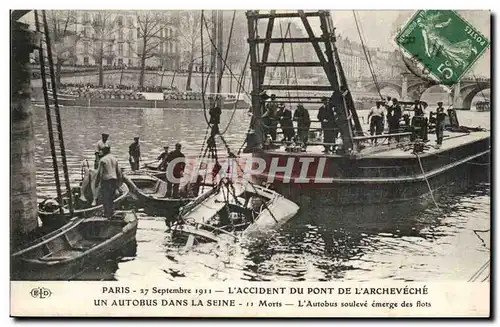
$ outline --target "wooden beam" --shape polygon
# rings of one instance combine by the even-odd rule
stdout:
[[[275,18],[296,18],[300,17],[298,13],[296,12],[291,12],[289,13],[277,13],[273,15],[269,14],[257,14],[256,17],[258,19],[264,19],[271,18],[272,15]],[[316,11],[317,12],[310,12],[304,13],[306,17],[316,17],[320,15],[320,13]]]
[[[261,63],[261,65],[268,67],[323,67],[323,64],[319,62],[268,62],[266,63]]]
[[[298,12],[301,19],[308,35],[309,37],[309,41],[311,42],[320,62],[324,64],[326,61],[321,49],[317,41],[314,40],[318,38],[316,38],[307,18],[303,10],[298,11]]]
[[[269,85],[261,85],[262,89],[265,90],[293,90],[324,91],[333,91],[332,86],[328,85],[291,85],[275,84],[271,84]]]
[[[268,40],[272,37],[272,35],[274,24],[274,18],[270,17],[268,21],[268,22],[265,39]],[[268,59],[270,47],[270,43],[268,42],[267,41],[264,45],[262,59],[261,58],[261,63],[266,63]],[[260,68],[260,83],[261,85],[264,81],[266,66],[261,65]],[[275,13],[275,9],[271,11],[271,16]]]
[[[261,43],[309,43],[311,42],[311,38],[305,38],[301,37],[303,38],[274,38],[266,39],[258,38],[254,40],[254,42]],[[324,40],[323,39],[319,37],[316,37],[312,38],[312,41],[318,42],[322,42]]]

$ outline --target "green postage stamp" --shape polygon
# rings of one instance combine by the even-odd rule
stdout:
[[[398,34],[395,41],[405,54],[416,62],[422,65],[425,73],[441,84],[450,86],[458,82],[480,57],[491,43],[473,26],[452,10],[418,10]]]

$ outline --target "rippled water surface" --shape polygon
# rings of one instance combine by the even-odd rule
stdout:
[[[81,279],[107,279],[126,280],[150,278],[169,280],[183,279],[196,280],[258,280],[323,281],[341,279],[361,281],[379,279],[410,280],[468,280],[489,258],[490,197],[489,184],[483,183],[464,193],[451,195],[441,199],[442,212],[430,208],[413,216],[387,217],[387,221],[370,221],[369,217],[360,217],[355,222],[319,208],[317,212],[309,211],[296,216],[268,240],[243,244],[209,244],[187,251],[172,244],[162,217],[150,217],[140,214],[137,235],[137,252],[135,256],[124,258],[118,262],[106,262],[99,267],[83,274]],[[206,124],[202,110],[146,109],[110,109],[62,108],[61,113],[71,178],[79,181],[82,160],[88,159],[92,164],[94,147],[102,132],[109,133],[113,152],[123,165],[128,165],[128,147],[134,136],[140,136],[144,160],[154,159],[165,144],[172,146],[178,142],[182,143],[185,154],[198,155],[205,138]],[[36,156],[39,199],[54,195],[55,191],[44,108],[35,107]],[[240,148],[248,127],[249,119],[245,110],[238,110],[231,119],[232,111],[224,111],[220,122],[223,129],[232,120],[224,137],[235,152]],[[459,112],[459,120],[464,125],[489,127],[489,113]]]

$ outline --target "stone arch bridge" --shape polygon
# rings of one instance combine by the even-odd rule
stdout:
[[[390,88],[397,92],[400,100],[405,101],[409,101],[419,99],[426,90],[433,86],[438,85],[436,82],[431,82],[423,80],[410,74],[402,74],[398,77],[388,78],[382,78],[377,81],[380,89]],[[491,80],[488,78],[472,78],[464,77],[461,81],[454,85],[450,91],[453,99],[453,104],[456,109],[470,109],[472,100],[478,93],[491,87]],[[354,81],[354,85],[363,90],[369,92],[377,93],[377,87],[372,79],[365,79]],[[442,88],[448,88],[446,85]]]

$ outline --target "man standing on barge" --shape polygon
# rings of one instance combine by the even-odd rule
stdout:
[[[122,182],[122,172],[117,160],[110,152],[110,147],[108,145],[103,148],[103,156],[99,162],[96,180],[96,184],[97,193],[101,196],[104,212],[104,216],[108,218],[112,217],[114,210],[114,200],[116,192]]]

